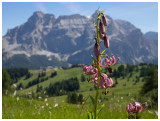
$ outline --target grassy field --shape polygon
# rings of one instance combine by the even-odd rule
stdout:
[[[49,119],[47,118],[56,119],[83,119],[87,118],[87,111],[92,111],[92,106],[90,98],[86,98],[90,95],[95,96],[96,92],[94,88],[94,84],[91,82],[88,83],[87,81],[83,82],[80,81],[81,75],[83,73],[82,68],[76,67],[78,68],[73,68],[65,70],[61,69],[53,69],[46,73],[46,77],[50,75],[52,72],[57,71],[57,75],[53,78],[48,78],[50,79],[38,84],[44,86],[42,87],[47,87],[50,83],[54,83],[58,81],[62,81],[62,80],[71,78],[72,77],[78,77],[80,85],[80,89],[76,92],[83,94],[86,100],[87,99],[84,105],[80,104],[68,104],[67,101],[67,95],[60,96],[54,97],[47,97],[47,96],[42,99],[31,99],[23,98],[20,96],[26,94],[29,92],[33,91],[35,92],[37,87],[36,85],[26,89],[21,90],[23,91],[18,91],[16,96],[5,96],[4,94],[2,101],[2,118],[4,119],[9,118],[14,119],[12,118],[19,119]],[[99,118],[104,119],[126,119],[127,117],[126,107],[130,102],[134,104],[135,101],[137,101],[135,97],[139,97],[139,92],[141,88],[144,83],[141,77],[139,82],[135,84],[134,83],[136,76],[139,76],[139,72],[135,71],[130,79],[127,82],[127,77],[129,77],[129,73],[124,79],[122,77],[118,78],[118,84],[114,87],[109,89],[110,94],[104,95],[102,93],[103,89],[100,89],[100,94],[99,107],[103,104],[105,105],[104,110],[103,108],[101,115],[100,113]],[[156,119],[158,118],[157,114],[158,110],[158,106],[157,108],[146,108],[145,112],[140,113],[141,118],[146,119]],[[26,84],[38,76],[32,69],[33,76],[30,78],[26,80],[25,81],[23,76],[16,85],[20,84],[21,82],[24,86],[28,85]],[[119,66],[118,64],[113,68],[117,68]],[[140,102],[143,103],[145,102]]]

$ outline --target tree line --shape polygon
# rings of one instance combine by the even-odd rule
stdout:
[[[48,77],[44,77],[46,76],[46,72],[39,73],[37,78],[29,82],[28,83],[26,87],[27,88],[32,87],[30,86],[36,85],[49,79],[50,78],[52,78],[56,76],[57,74],[56,70],[54,73],[53,71],[49,77],[47,76]]]
[[[79,82],[77,77],[74,77],[66,80],[62,80],[64,81],[54,83],[50,83],[49,87],[45,88],[45,90],[49,96],[58,96],[62,95],[67,94],[67,92],[75,91],[79,89],[80,87]]]
[[[10,76],[10,77],[12,80],[12,84],[18,82],[18,79],[24,76],[25,76],[25,79],[27,79],[31,77],[32,75],[27,68],[7,68],[6,70]]]

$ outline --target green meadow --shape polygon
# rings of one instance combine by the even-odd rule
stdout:
[[[76,67],[74,68],[66,69],[58,68],[60,69],[54,68],[49,71],[47,71],[45,77],[50,76],[52,72],[57,72],[57,75],[44,81],[39,83],[39,86],[43,86],[44,88],[48,87],[50,83],[55,83],[67,79],[74,77],[78,78],[80,86],[80,89],[75,92],[78,94],[83,94],[84,100],[85,98],[84,104],[80,103],[74,104],[67,103],[67,95],[49,97],[47,94],[43,95],[42,98],[32,98],[30,94],[27,98],[22,95],[27,95],[32,92],[36,93],[37,85],[34,85],[28,88],[22,90],[18,90],[14,97],[13,94],[7,95],[3,95],[2,102],[2,118],[5,119],[87,119],[87,112],[91,112],[93,109],[92,103],[88,95],[95,97],[96,91],[94,87],[94,83],[90,81],[90,82],[86,81],[82,82],[81,80],[81,76],[83,72],[81,67]],[[126,76],[117,78],[118,83],[113,87],[108,89],[109,93],[106,95],[103,94],[104,89],[100,89],[99,102],[98,106],[100,107],[103,103],[105,105],[103,109],[98,118],[103,119],[125,119],[128,117],[128,113],[126,111],[126,106],[130,103],[134,104],[135,101],[140,101],[143,105],[146,101],[149,105],[143,112],[139,113],[142,119],[157,119],[158,117],[157,112],[158,114],[158,106],[150,106],[150,101],[147,97],[142,99],[141,100],[140,91],[145,81],[142,76],[140,77],[138,82],[136,82],[136,77],[139,77],[140,71],[133,70],[131,78],[129,72]],[[25,88],[28,83],[34,79],[38,76],[37,70],[29,70],[33,75],[29,78],[25,80],[25,77],[21,77],[16,84],[18,86],[21,82]],[[113,70],[118,68],[121,64],[117,64],[117,65],[113,67]],[[139,70],[143,67],[139,66],[137,67]],[[115,78],[112,78],[114,82],[115,84]],[[106,72],[104,68],[103,72]],[[126,65],[123,66],[126,67]]]

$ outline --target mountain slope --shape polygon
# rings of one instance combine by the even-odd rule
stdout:
[[[90,55],[93,54],[94,38],[94,33],[95,29],[92,23],[93,20],[96,20],[96,12],[89,18],[82,16],[78,14],[67,16],[60,16],[57,18],[51,14],[45,14],[39,11],[34,13],[30,18],[29,18],[27,22],[22,25],[16,27],[12,29],[8,30],[7,34],[3,38],[2,45],[3,57],[3,66],[6,67],[17,66],[28,67],[27,65],[33,65],[28,68],[31,68],[37,68],[43,65],[44,66],[48,65],[53,66],[63,66],[64,63],[77,64],[83,63],[84,64],[90,64],[92,61]],[[109,23],[109,27],[107,30],[107,34],[110,40],[110,48],[108,49],[109,55],[113,54],[117,57],[121,57],[121,63],[127,63],[134,64],[142,62],[147,62],[158,63],[157,58],[159,57],[154,53],[158,53],[158,45],[154,46],[158,39],[153,42],[151,38],[146,38],[142,32],[129,22],[122,20],[113,20],[111,17],[107,16]],[[16,55],[24,55],[23,59],[26,60],[32,57],[38,55],[39,57],[35,63],[32,59],[30,59],[30,63],[27,64],[15,62],[20,57]],[[36,63],[38,60],[42,60],[40,59],[45,57],[42,56],[46,56],[46,58],[54,57],[53,61],[59,61],[59,64],[55,63],[50,63],[46,60],[46,64],[38,63]],[[101,42],[103,49],[103,42]],[[15,64],[11,61],[14,60]],[[34,63],[37,65],[34,67]]]

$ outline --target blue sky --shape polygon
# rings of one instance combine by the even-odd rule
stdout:
[[[65,15],[80,14],[86,16],[92,15],[95,11],[96,9],[100,7],[100,10],[105,9],[105,13],[114,19],[120,19],[125,20],[130,22],[138,28],[140,28],[143,33],[150,31],[154,31],[158,32],[158,3],[156,2],[126,2],[76,2],[54,2],[50,3],[38,2],[24,2],[20,3],[16,2],[3,2],[2,5],[2,34],[5,35],[8,29],[14,28],[14,27],[22,24],[27,21],[28,18],[36,11],[42,11],[45,13],[49,13],[53,14],[57,17],[61,15]]]

